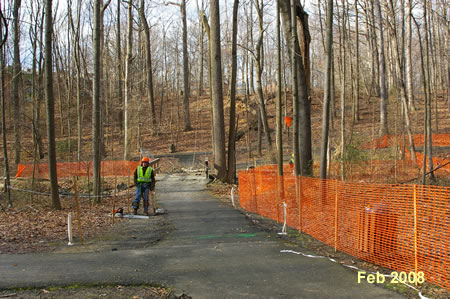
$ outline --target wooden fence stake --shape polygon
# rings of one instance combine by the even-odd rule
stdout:
[[[130,170],[128,166],[128,180],[127,187],[128,185],[127,194],[128,199],[130,197],[129,193],[130,195]],[[128,215],[130,215],[130,205],[127,205]]]
[[[415,269],[416,276],[418,272],[418,267],[417,248],[417,193],[416,191],[417,185],[413,185],[413,196],[414,216],[414,254],[415,262],[414,260]],[[417,278],[415,282],[415,283],[417,287]]]
[[[117,189],[117,175],[115,172],[114,189],[113,205],[112,214],[112,223],[114,226],[115,222],[115,203],[117,195],[116,191]]]

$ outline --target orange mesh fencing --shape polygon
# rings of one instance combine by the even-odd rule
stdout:
[[[381,148],[385,148],[394,146],[395,135],[385,135],[378,138],[371,142],[364,144],[363,147],[364,149]],[[433,134],[432,137],[433,146],[450,146],[450,134]],[[414,134],[413,137],[413,141],[415,146],[424,146],[424,134]],[[397,136],[398,144],[401,144],[401,136]],[[408,138],[409,137],[405,136],[405,140],[408,145],[409,143]]]
[[[446,158],[432,157],[433,164],[433,168],[441,167],[434,171],[439,174],[448,175],[450,175],[450,157]],[[419,167],[423,167],[423,160],[424,154],[419,152],[416,152],[416,160]],[[405,158],[411,160],[410,156],[412,155],[407,151],[405,156],[407,157]],[[426,163],[428,164],[428,159],[427,157]]]
[[[81,176],[92,176],[93,174],[93,168],[92,161],[86,161],[82,162],[60,162],[56,163],[57,171],[57,177],[60,178],[64,177]],[[129,161],[122,160],[118,161],[101,161],[101,176],[124,176],[133,175],[134,171],[139,164],[139,161]],[[33,164],[18,164],[18,170],[15,177],[18,178],[32,177],[33,171]],[[48,164],[41,164],[36,164],[35,173],[35,178],[45,179],[49,179],[49,175]]]
[[[376,139],[372,142],[366,143],[363,147],[364,149],[381,148],[385,148],[392,147],[396,138],[396,135],[386,135]],[[445,157],[432,157],[434,168],[442,166],[436,170],[437,173],[446,176],[450,175],[450,169],[449,156]],[[450,134],[433,134],[432,137],[433,147],[450,147]],[[413,136],[414,145],[420,147],[424,145],[424,134],[417,134]],[[423,153],[416,152],[416,159],[418,167],[423,167]],[[407,162],[403,161],[402,164],[405,169],[405,166],[409,168],[413,171],[414,166]],[[411,156],[408,147],[405,147],[406,152],[405,153],[406,159],[411,160]],[[401,136],[397,136],[397,141],[400,147],[403,143]],[[405,136],[406,144],[409,144],[407,136]],[[392,165],[392,161],[388,163]]]
[[[257,168],[239,172],[239,187],[240,205],[245,209],[280,222],[283,218],[282,202],[287,203],[287,225],[303,232],[343,252],[375,264],[400,272],[423,272],[425,280],[450,290],[449,275],[449,228],[450,210],[449,204],[450,188],[433,186],[373,184],[364,184],[293,176],[291,168],[286,164],[283,177],[278,176],[277,165],[267,165]]]

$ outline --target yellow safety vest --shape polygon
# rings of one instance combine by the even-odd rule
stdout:
[[[138,166],[138,170],[137,172],[138,176],[137,181],[140,183],[147,183],[151,182],[151,179],[152,167],[148,166],[144,175],[143,171],[143,167],[142,166]]]

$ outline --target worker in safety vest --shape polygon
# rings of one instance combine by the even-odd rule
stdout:
[[[294,166],[295,160],[295,156],[293,153],[289,162],[289,164],[292,168]]]
[[[141,161],[141,165],[137,167],[134,173],[134,182],[136,186],[136,191],[135,198],[132,204],[134,211],[134,215],[137,215],[138,210],[141,196],[143,197],[144,213],[146,215],[148,215],[149,199],[149,192],[151,191],[153,196],[156,181],[155,180],[155,175],[153,169],[149,164],[149,157],[143,157]]]

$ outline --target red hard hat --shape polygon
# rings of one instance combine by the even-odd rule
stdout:
[[[147,157],[143,157],[141,161],[142,163],[145,162],[149,163],[149,158]]]

